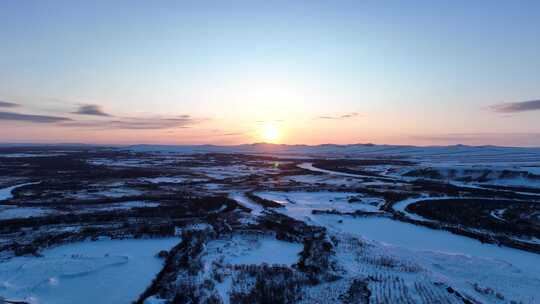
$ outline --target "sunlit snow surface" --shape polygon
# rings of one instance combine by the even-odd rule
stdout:
[[[43,252],[43,257],[16,257],[0,264],[0,294],[10,299],[16,299],[25,300],[31,303],[49,303],[62,304],[129,303],[137,299],[138,295],[142,293],[162,267],[162,261],[154,256],[161,250],[168,250],[180,242],[179,238],[168,238],[166,239],[130,240],[106,240],[76,243],[60,246]]]

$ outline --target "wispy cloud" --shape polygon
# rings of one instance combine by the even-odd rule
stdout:
[[[232,132],[230,133],[226,133],[220,134],[223,136],[240,136],[245,134],[242,132]]]
[[[78,107],[77,111],[69,113],[89,117],[80,119],[68,116],[56,116],[33,114],[26,114],[9,111],[0,111],[0,121],[14,121],[30,123],[54,124],[59,127],[72,128],[103,130],[123,129],[126,130],[150,130],[187,128],[205,119],[195,119],[189,115],[125,117],[114,116],[106,112],[99,105],[86,104]],[[0,101],[0,107],[10,108],[20,106],[17,104],[8,102]],[[94,116],[95,119],[89,118]]]
[[[540,100],[532,100],[528,101],[516,102],[496,104],[490,107],[493,111],[501,113],[510,113],[530,111],[540,110]]]
[[[15,103],[3,101],[0,101],[0,107],[11,108],[15,107],[19,107],[20,105]]]
[[[18,121],[22,122],[41,123],[55,123],[71,121],[71,119],[66,117],[52,116],[44,115],[40,115],[24,114],[13,112],[0,112],[0,121]]]
[[[112,129],[151,130],[162,129],[183,128],[187,128],[200,121],[187,115],[179,115],[181,116],[169,117],[149,117],[127,118],[121,118],[104,121],[101,120],[97,121],[89,120],[91,121],[74,121],[61,124],[62,126],[67,127],[89,128],[94,129]]]
[[[352,113],[347,113],[342,115],[334,116],[329,116],[327,115],[317,117],[320,119],[335,120],[351,119],[349,118],[359,117],[360,115],[360,113],[354,112],[350,112]]]
[[[99,105],[93,105],[87,104],[89,105],[81,105],[78,109],[77,111],[71,113],[74,114],[82,115],[97,116],[101,116],[110,117],[111,115],[103,111]]]

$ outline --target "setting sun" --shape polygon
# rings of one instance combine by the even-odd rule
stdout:
[[[278,128],[274,125],[269,123],[265,124],[262,128],[261,136],[263,141],[269,143],[275,143],[279,140],[280,136],[280,132]]]

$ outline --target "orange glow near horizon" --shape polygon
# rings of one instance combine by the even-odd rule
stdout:
[[[262,126],[262,128],[260,134],[262,141],[269,143],[278,143],[281,137],[281,133],[279,128],[275,125],[271,123],[267,123]]]

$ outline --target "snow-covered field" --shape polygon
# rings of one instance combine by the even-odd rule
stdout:
[[[188,178],[182,177],[157,177],[155,178],[142,178],[141,181],[157,184],[162,183],[183,183],[189,180]]]
[[[65,155],[58,162],[39,156],[21,160],[4,158],[0,169],[14,174],[1,177],[0,202],[0,277],[0,297],[34,303],[131,303],[147,288],[158,271],[166,272],[152,287],[146,303],[172,302],[179,294],[209,299],[215,303],[256,303],[260,297],[291,295],[287,303],[368,303],[430,303],[453,304],[468,303],[525,304],[540,303],[540,281],[539,210],[524,203],[540,204],[540,149],[453,146],[449,147],[424,147],[369,145],[348,145],[294,146],[258,144],[226,147],[208,146],[186,146],[178,147],[144,146]],[[431,220],[406,210],[408,205],[424,200],[434,201],[451,198],[464,199],[454,205],[420,206],[416,209]],[[167,267],[155,255],[178,244],[180,233],[186,241],[166,255]],[[475,200],[505,200],[495,207],[486,202],[470,205]],[[15,190],[40,177],[42,185]],[[471,207],[456,210],[457,205]]]
[[[345,200],[352,194],[327,193],[264,192],[256,194],[263,198],[273,200],[284,205],[284,213],[295,218],[308,221],[312,224],[328,228],[332,234],[359,237],[367,241],[373,246],[371,250],[384,257],[392,257],[401,263],[410,263],[418,265],[426,271],[431,280],[441,280],[452,286],[457,286],[465,290],[471,290],[474,283],[492,288],[515,299],[521,299],[525,303],[536,303],[534,299],[540,299],[540,290],[532,286],[540,286],[540,256],[536,254],[490,244],[483,244],[476,240],[442,231],[405,223],[382,217],[355,217],[336,215],[310,214],[312,209],[322,209],[336,207],[339,211],[355,210]],[[372,269],[367,272],[365,264],[361,272],[365,275],[381,275],[380,269]],[[395,207],[402,212],[408,204],[425,198],[404,201]],[[352,264],[342,259],[339,264],[345,265]],[[400,274],[405,280],[407,275]],[[489,297],[487,301],[494,301]]]
[[[284,206],[282,212],[296,219],[303,220],[310,218],[313,210],[317,210],[330,211],[334,210],[345,213],[359,211],[375,212],[378,211],[378,207],[382,204],[382,200],[376,198],[364,197],[358,193],[336,192],[284,192],[268,191],[254,193],[258,196],[265,199],[274,201]]]
[[[317,222],[336,231],[343,232],[355,235],[384,244],[393,245],[410,249],[422,251],[432,251],[450,254],[460,254],[505,261],[519,268],[523,271],[540,272],[540,255],[529,253],[509,248],[496,246],[491,244],[483,244],[480,242],[466,237],[455,235],[445,231],[437,230],[393,220],[388,218],[373,217],[369,218],[358,218],[342,217],[331,215],[316,215]],[[340,219],[342,223],[338,222]]]
[[[61,153],[10,153],[8,154],[0,154],[0,159],[1,157],[8,158],[20,158],[39,157],[45,157],[62,156],[67,154]]]
[[[50,209],[44,208],[25,207],[11,206],[0,206],[0,220],[8,219],[23,218],[36,217],[54,213],[55,211]]]
[[[354,157],[359,158],[382,157],[396,157],[414,159],[422,162],[451,163],[457,164],[462,163],[475,163],[486,164],[503,163],[508,164],[515,163],[524,165],[529,164],[537,165],[540,160],[540,148],[499,147],[495,146],[467,146],[463,145],[445,146],[430,146],[424,147],[391,145],[356,144],[350,145],[321,145],[315,146],[293,145],[251,144],[252,145],[220,146],[203,145],[197,146],[139,145],[128,147],[127,150],[137,152],[152,152],[164,154],[171,153],[185,154],[202,153],[228,153],[261,154],[285,157]]]
[[[161,204],[155,202],[135,201],[130,201],[128,202],[109,204],[105,206],[90,206],[87,208],[80,210],[83,212],[109,211],[120,210],[127,210],[135,208],[146,208],[157,207]]]
[[[234,236],[230,238],[210,241],[205,248],[202,258],[204,272],[202,275],[205,279],[214,273],[220,273],[222,277],[215,287],[223,303],[231,303],[229,300],[230,294],[235,290],[242,289],[251,282],[242,282],[242,284],[235,284],[232,282],[239,279],[235,277],[234,272],[229,269],[224,271],[221,266],[260,265],[264,264],[271,265],[283,265],[290,266],[298,262],[299,255],[303,248],[301,244],[288,242],[277,240],[272,236],[242,234]]]
[[[332,175],[297,175],[293,176],[288,176],[283,178],[283,180],[289,182],[293,182],[311,185],[315,185],[320,184],[338,186],[355,186],[361,184],[361,180],[356,178],[336,176]]]
[[[168,250],[180,242],[178,238],[129,240],[106,240],[76,243],[60,246],[43,252],[43,257],[16,257],[0,264],[0,293],[8,299],[22,300],[37,304],[44,304],[49,303],[62,304],[129,303],[137,299],[138,295],[142,293],[162,266],[162,261],[154,256],[161,250]]]
[[[280,172],[277,168],[272,167],[262,168],[257,168],[245,165],[232,165],[228,166],[218,166],[196,167],[192,168],[193,172],[204,174],[206,176],[213,179],[220,180],[231,178],[247,177],[248,176],[258,174],[270,174]]]
[[[209,262],[218,260],[225,264],[241,265],[258,264],[266,263],[270,265],[274,264],[287,265],[292,265],[298,261],[298,255],[302,250],[303,246],[297,243],[293,243],[277,240],[271,237],[262,237],[245,235],[241,235],[229,239],[212,241],[208,243],[203,261]]]
[[[478,241],[444,232],[400,222],[385,218],[349,218],[330,215],[319,215],[316,220],[333,231],[363,238],[372,243],[374,247],[370,248],[374,255],[391,257],[402,263],[414,263],[427,271],[432,280],[441,280],[453,286],[458,286],[465,290],[471,290],[473,282],[484,286],[488,286],[514,299],[521,299],[525,303],[535,303],[540,297],[540,279],[538,275],[540,268],[540,255],[488,244],[483,244]],[[498,303],[493,298],[483,299],[489,303]]]
[[[117,188],[102,189],[95,191],[90,191],[86,190],[67,193],[66,192],[66,196],[73,199],[86,200],[100,198],[119,198],[123,197],[136,196],[141,194],[141,191],[124,187],[119,187]]]

